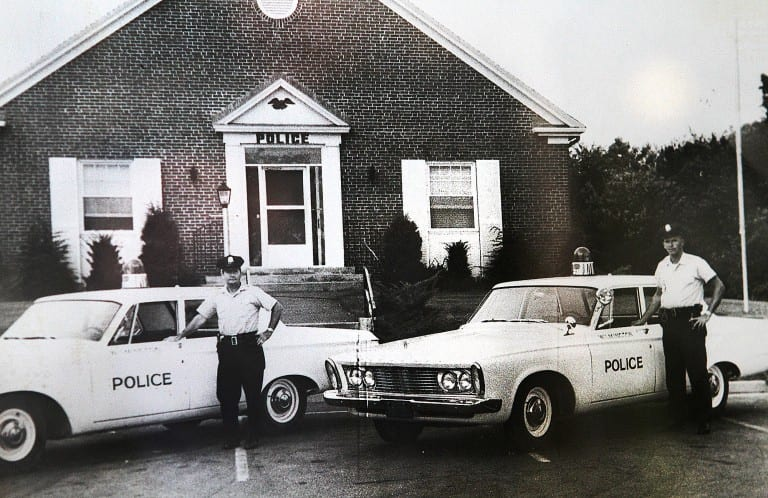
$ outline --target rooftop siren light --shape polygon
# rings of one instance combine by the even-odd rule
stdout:
[[[588,248],[581,246],[574,251],[572,265],[572,276],[581,276],[594,275],[594,264],[592,260],[591,252]]]

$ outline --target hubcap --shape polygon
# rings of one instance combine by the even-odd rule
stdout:
[[[34,422],[30,414],[23,410],[17,409],[9,409],[0,413],[0,459],[7,461],[19,461],[26,457],[32,450],[34,446],[37,434]]]
[[[293,403],[293,398],[290,392],[286,389],[281,387],[273,392],[270,398],[270,402],[273,410],[278,413],[284,413],[290,409]]]
[[[524,419],[527,431],[534,437],[542,437],[548,432],[552,417],[552,412],[551,401],[547,392],[543,388],[536,387],[530,391],[526,397],[524,408]]]
[[[297,388],[291,381],[284,379],[279,379],[270,386],[267,393],[267,410],[268,414],[273,421],[280,424],[290,423],[296,417],[299,407],[299,393]]]

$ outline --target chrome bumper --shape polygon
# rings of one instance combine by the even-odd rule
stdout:
[[[501,408],[503,402],[499,399],[462,398],[407,398],[385,397],[363,397],[346,394],[340,394],[335,389],[324,392],[324,400],[329,404],[353,409],[361,413],[384,415],[388,418],[409,419],[423,417],[458,418],[470,418],[476,414],[489,413],[497,413]]]

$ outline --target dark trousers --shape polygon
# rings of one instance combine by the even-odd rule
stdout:
[[[686,371],[690,380],[693,396],[693,414],[700,423],[709,421],[711,417],[711,396],[708,379],[706,346],[705,341],[707,332],[705,327],[693,329],[691,318],[698,316],[699,311],[685,312],[670,312],[662,309],[661,316],[663,331],[663,344],[665,356],[666,382],[670,398],[670,408],[673,422],[682,423],[685,419],[687,414],[686,391]]]
[[[228,437],[233,437],[237,434],[238,426],[239,404],[242,390],[244,390],[247,403],[248,427],[249,435],[256,436],[258,432],[258,425],[261,406],[261,393],[265,364],[265,358],[263,348],[256,345],[255,341],[240,341],[238,345],[234,346],[228,343],[226,336],[217,346],[219,364],[217,372],[217,396],[220,403],[223,422]]]

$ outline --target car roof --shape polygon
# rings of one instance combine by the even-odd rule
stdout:
[[[123,302],[135,302],[155,300],[169,300],[203,298],[220,290],[222,287],[152,287],[150,288],[134,288],[88,291],[70,293],[47,296],[39,298],[35,302],[65,301],[74,300],[93,300]]]
[[[561,286],[601,288],[615,288],[624,287],[647,286],[656,287],[656,282],[655,277],[648,275],[608,275],[572,276],[554,277],[503,282],[494,286],[494,289],[498,288],[528,286]]]

